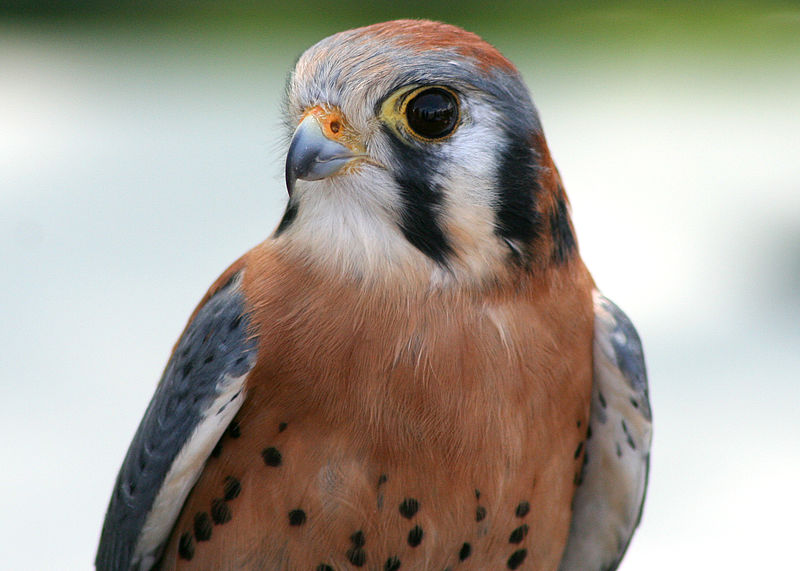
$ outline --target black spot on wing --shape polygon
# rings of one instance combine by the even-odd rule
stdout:
[[[496,210],[495,233],[501,237],[520,245],[524,254],[528,254],[528,247],[541,230],[541,216],[537,209],[537,199],[541,189],[538,179],[538,169],[535,150],[528,144],[528,137],[521,133],[509,132],[507,146],[499,153],[499,166],[497,174],[498,193]]]
[[[403,234],[410,243],[433,260],[445,265],[448,255],[452,252],[452,248],[439,222],[439,217],[443,196],[442,189],[433,181],[437,170],[435,160],[435,144],[426,144],[424,148],[404,143],[389,129],[385,127],[384,131],[391,143],[396,161],[394,170],[396,181],[399,187],[402,204],[400,227]]]
[[[641,412],[646,419],[651,420],[651,411],[649,403],[647,375],[642,345],[637,330],[626,314],[617,306],[607,298],[603,298],[604,307],[608,310],[614,320],[614,330],[610,332],[609,338],[615,353],[617,365],[631,387],[640,396]]]
[[[576,247],[576,240],[570,224],[568,209],[566,201],[563,194],[563,190],[559,188],[562,194],[556,199],[556,207],[550,214],[550,230],[553,243],[552,259],[557,263],[563,263],[570,259]]]
[[[119,473],[106,515],[96,559],[97,570],[126,569],[130,566],[133,551],[153,502],[173,461],[217,396],[226,375],[238,377],[247,373],[254,364],[256,353],[256,340],[250,334],[244,299],[239,288],[239,280],[234,276],[201,307],[179,341],[130,446]],[[190,552],[187,544],[185,554]]]

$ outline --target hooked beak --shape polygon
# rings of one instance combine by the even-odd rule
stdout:
[[[287,155],[285,171],[287,191],[292,196],[297,179],[310,180],[320,180],[335,174],[356,157],[362,156],[343,144],[331,139],[325,132],[326,127],[323,123],[325,116],[319,117],[317,113],[311,110],[300,123],[295,131],[291,141]]]

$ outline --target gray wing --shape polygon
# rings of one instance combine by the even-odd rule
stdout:
[[[639,522],[647,486],[652,427],[646,372],[641,342],[633,324],[619,308],[595,290],[594,294],[595,324],[593,352],[594,372],[590,420],[586,443],[586,456],[580,482],[573,500],[573,515],[568,542],[559,571],[611,571],[617,568]]]
[[[162,378],[139,426],[120,469],[105,518],[95,563],[98,570],[148,570],[156,563],[186,498],[214,447],[244,400],[244,380],[256,359],[256,339],[249,334],[249,321],[240,287],[240,271],[213,294],[199,309],[182,336],[169,361]]]

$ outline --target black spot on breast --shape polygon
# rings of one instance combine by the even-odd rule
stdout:
[[[278,432],[280,433],[284,431],[287,427],[287,423],[285,422],[280,422],[278,426]]]
[[[401,561],[396,557],[391,557],[384,563],[384,571],[397,571],[401,566]]]
[[[213,526],[208,513],[204,512],[198,512],[194,518],[194,532],[195,538],[199,541],[206,541],[211,538]]]
[[[365,545],[365,536],[362,530],[358,530],[349,537],[354,547],[361,547]]]
[[[227,503],[222,499],[213,499],[211,506],[211,516],[214,523],[218,525],[224,524],[230,521],[232,517],[232,513]]]
[[[178,553],[181,558],[188,561],[193,558],[195,551],[195,547],[194,540],[191,533],[185,532],[180,536],[178,544]]]
[[[297,216],[298,212],[298,205],[296,201],[290,201],[278,226],[275,232],[276,237],[282,233],[290,226]]]
[[[602,392],[598,392],[598,395],[599,401],[602,407],[605,408],[607,407],[607,403],[605,398]]]
[[[221,454],[222,448],[222,441],[221,437],[220,439],[212,450],[211,454],[211,457],[215,458],[219,458]]]
[[[636,408],[639,408],[639,404],[633,397],[629,398],[630,403]]]
[[[315,571],[334,571],[334,569],[332,566],[325,564],[321,564],[316,567]]]
[[[306,521],[306,514],[303,510],[299,509],[291,510],[288,515],[289,523],[292,526],[299,526],[303,525]]]
[[[587,428],[586,438],[587,440],[591,438],[592,436],[592,429],[590,424]]]
[[[508,568],[513,570],[518,568],[522,563],[526,557],[527,553],[527,549],[521,549],[512,553],[507,562]]]
[[[574,453],[574,459],[577,459],[580,455],[582,451],[583,447],[583,442],[581,441],[576,448],[575,452]]]
[[[419,508],[419,504],[417,500],[413,498],[405,498],[398,508],[402,516],[410,520],[417,512]]]
[[[519,503],[515,510],[516,517],[521,518],[525,516],[529,513],[530,509],[530,505],[528,501],[524,501]]]
[[[622,455],[622,450],[619,444],[620,443],[616,443],[616,453],[617,457],[621,457]]]
[[[522,542],[527,535],[529,528],[527,524],[523,524],[523,525],[513,530],[509,537],[509,542],[513,544],[518,544]]]
[[[362,548],[358,547],[353,547],[347,551],[346,555],[351,564],[357,567],[360,567],[364,565],[366,561],[366,553]]]
[[[412,547],[417,547],[421,543],[423,536],[423,529],[418,525],[411,529],[408,535],[408,544]]]
[[[239,424],[237,421],[233,420],[230,424],[227,431],[231,438],[239,438],[241,435],[241,429]]]
[[[465,542],[462,546],[459,552],[459,561],[463,561],[469,557],[471,553],[472,549],[470,544]]]
[[[481,495],[481,493],[479,489],[475,489],[474,491],[476,499],[480,499]]]
[[[234,499],[238,497],[241,492],[241,484],[238,479],[231,476],[227,476],[224,481],[224,499],[229,501]]]
[[[572,255],[576,246],[576,241],[570,224],[568,210],[562,188],[561,193],[557,200],[555,209],[550,214],[550,231],[553,242],[552,258],[555,263],[565,263]]]
[[[482,506],[478,506],[476,510],[476,521],[479,522],[486,518],[486,508]]]
[[[282,462],[282,457],[280,452],[276,448],[272,447],[268,447],[263,450],[261,454],[264,462],[267,466],[276,467],[280,466]]]

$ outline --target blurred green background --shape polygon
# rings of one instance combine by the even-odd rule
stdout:
[[[5,517],[0,524],[0,552],[7,569],[89,569],[114,477],[178,333],[208,285],[231,261],[271,233],[286,202],[281,169],[286,140],[279,109],[287,74],[303,48],[336,31],[398,17],[428,17],[462,25],[498,46],[520,69],[530,87],[570,197],[583,256],[601,288],[633,317],[643,338],[650,371],[655,430],[650,493],[641,526],[621,569],[767,569],[793,566],[800,469],[800,189],[800,5],[796,2],[519,2],[493,4],[429,2],[0,2],[0,321],[0,380],[5,401],[1,423]]]

